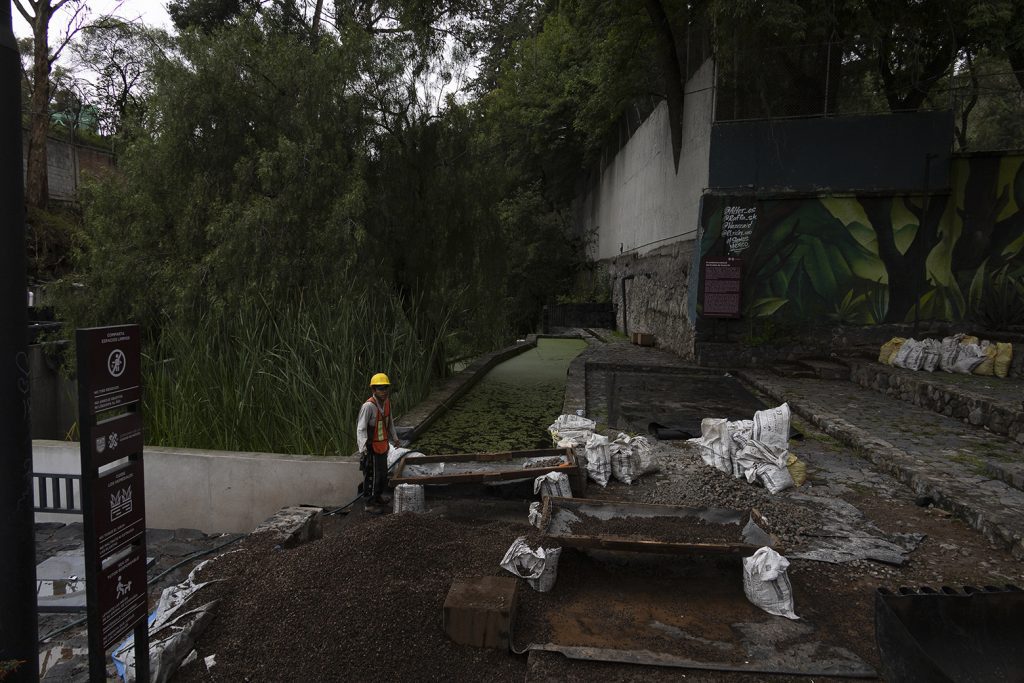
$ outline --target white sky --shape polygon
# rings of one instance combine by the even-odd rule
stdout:
[[[92,19],[111,12],[115,16],[131,21],[142,20],[145,24],[162,28],[169,32],[173,32],[173,27],[166,9],[166,0],[85,0]],[[51,36],[61,35],[72,15],[70,6],[74,2],[69,2],[51,19],[50,32]],[[31,28],[12,1],[13,29],[18,38],[31,36]],[[30,13],[27,3],[23,3]]]

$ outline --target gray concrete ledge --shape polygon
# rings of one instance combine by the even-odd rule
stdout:
[[[357,460],[346,457],[310,456],[222,451],[147,446],[144,450],[146,521],[151,528],[194,528],[207,533],[224,532],[246,533],[284,507],[296,505],[335,507],[349,503],[357,494],[357,486],[362,480]],[[80,472],[79,442],[37,440],[33,442],[33,469],[37,472],[76,474]],[[36,522],[69,521],[69,516],[36,513]]]
[[[535,347],[537,343],[537,335],[529,335],[524,341],[478,357],[461,371],[445,381],[429,394],[427,398],[396,419],[396,427],[412,430],[409,439],[414,440],[463,396],[490,370],[499,363]]]

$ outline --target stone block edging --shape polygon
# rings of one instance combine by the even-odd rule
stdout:
[[[793,411],[825,433],[853,448],[876,466],[905,484],[919,496],[930,498],[936,506],[951,512],[982,533],[988,540],[1005,548],[1017,559],[1024,560],[1024,530],[1012,520],[1000,519],[998,514],[991,514],[974,506],[969,497],[949,486],[947,481],[929,472],[925,465],[918,466],[913,456],[889,443],[829,412],[812,409],[801,402],[787,397],[775,387],[743,372],[738,372],[738,377],[778,402],[787,401]]]
[[[528,335],[525,340],[499,350],[478,357],[465,368],[447,381],[438,389],[434,391],[423,401],[396,419],[396,427],[403,427],[411,430],[409,438],[413,441],[450,408],[457,400],[463,396],[490,370],[497,364],[537,346],[537,335]]]
[[[1024,408],[1020,405],[997,401],[964,388],[929,380],[925,374],[918,378],[917,373],[901,372],[876,362],[853,360],[848,362],[851,369],[851,381],[861,386],[979,427],[984,426],[994,433],[1006,436],[1024,444]]]

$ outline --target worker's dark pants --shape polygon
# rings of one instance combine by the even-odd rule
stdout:
[[[373,481],[372,500],[379,500],[379,496],[385,491],[387,479],[387,454],[380,454],[372,453],[373,465]]]

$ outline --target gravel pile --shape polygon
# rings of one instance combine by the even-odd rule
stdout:
[[[443,603],[454,579],[490,575],[511,576],[497,565],[514,539],[531,528],[504,522],[490,522],[469,526],[430,515],[401,514],[376,518],[340,529],[339,533],[291,550],[277,550],[258,536],[249,539],[244,547],[213,562],[200,579],[226,579],[207,587],[208,599],[221,598],[216,617],[198,644],[199,661],[183,668],[177,680],[274,681],[351,680],[523,680],[526,660],[510,656],[507,652],[454,645],[445,636],[442,623]],[[208,672],[201,659],[213,654],[217,662]]]
[[[637,502],[695,507],[715,507],[745,511],[755,507],[768,521],[770,528],[765,530],[778,536],[787,548],[798,546],[805,531],[816,529],[820,524],[822,512],[804,502],[797,503],[788,501],[785,492],[773,495],[759,485],[735,479],[704,463],[695,448],[686,445],[682,442],[662,442],[655,445],[653,453],[660,468],[658,472],[646,475],[630,488],[613,482],[603,491],[593,484],[588,490],[588,498],[593,491],[598,498],[625,498]]]

